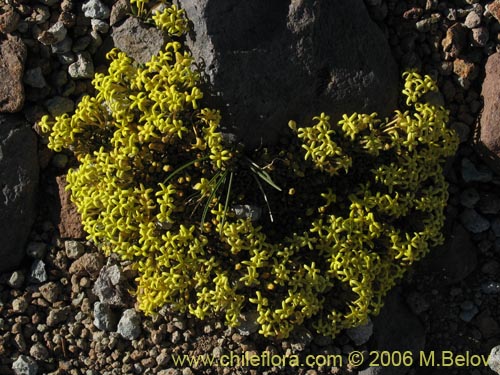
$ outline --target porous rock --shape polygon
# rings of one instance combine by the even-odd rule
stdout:
[[[98,297],[100,302],[105,303],[111,306],[125,306],[124,298],[126,293],[120,283],[123,278],[121,271],[118,265],[114,265],[110,266],[106,266],[101,269],[99,276],[94,285],[93,290],[94,294]]]
[[[479,138],[476,144],[480,154],[495,172],[500,174],[500,51],[488,57],[485,69],[486,74],[483,83],[482,90],[482,94],[484,101],[484,106],[479,125]]]
[[[257,0],[253,1],[179,0],[193,26],[193,30],[188,37],[187,44],[197,62],[201,64],[210,82],[214,97],[212,105],[222,109],[223,123],[248,146],[274,143],[287,128],[288,120],[293,119],[304,125],[310,124],[312,117],[324,111],[332,116],[333,121],[338,121],[343,113],[362,112],[377,112],[385,116],[395,108],[399,81],[398,73],[386,40],[382,33],[370,18],[362,0],[316,1],[312,0],[292,1],[277,1]]]
[[[25,61],[27,53],[26,48],[20,37],[8,34],[0,40],[0,77],[2,77],[2,83],[0,86],[0,112],[18,112],[22,107],[25,99],[23,82],[22,81]]]
[[[71,193],[66,190],[67,183],[66,182],[66,176],[63,175],[56,177],[56,181],[58,188],[60,207],[55,214],[58,224],[58,228],[61,238],[67,238],[78,239],[86,237],[81,221],[81,216],[78,212],[74,203],[70,200]]]
[[[35,209],[39,170],[37,154],[37,143],[36,136],[28,124],[19,115],[3,114],[0,118],[0,238],[2,238],[2,246],[0,246],[0,272],[16,268],[22,260],[27,239],[36,215]]]
[[[112,38],[115,46],[140,63],[145,63],[148,61],[162,49],[165,44],[166,40],[164,33],[155,27],[146,25],[137,18],[131,17],[118,26],[113,27],[112,32]]]
[[[38,371],[38,366],[36,362],[31,356],[21,355],[13,362],[12,367],[13,370],[16,375],[37,375]]]
[[[128,340],[133,340],[140,336],[141,330],[141,322],[140,315],[133,309],[126,309],[123,313],[118,324],[117,331],[122,337]]]

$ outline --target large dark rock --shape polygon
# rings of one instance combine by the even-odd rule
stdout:
[[[178,0],[192,22],[192,31],[188,38],[188,45],[197,61],[201,63],[210,82],[212,91],[219,98],[210,104],[223,109],[223,123],[237,134],[248,145],[255,146],[275,142],[290,120],[295,119],[301,124],[309,124],[312,117],[322,112],[332,115],[333,120],[338,120],[343,113],[375,111],[387,116],[394,108],[397,100],[399,76],[388,45],[382,33],[370,19],[362,0],[315,1],[311,0],[254,0],[250,1],[230,0],[225,1],[209,0]]]
[[[17,267],[23,258],[25,245],[35,218],[36,195],[39,171],[37,155],[37,139],[35,134],[28,124],[18,115],[0,115],[0,236],[1,240],[0,249],[0,272]]]
[[[483,83],[482,90],[482,94],[484,101],[484,106],[480,121],[479,136],[476,140],[476,145],[479,152],[483,158],[496,173],[500,174],[500,51],[488,57],[485,69],[486,73]]]

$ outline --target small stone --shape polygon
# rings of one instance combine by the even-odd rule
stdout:
[[[77,60],[68,67],[68,72],[71,77],[77,79],[92,78],[94,74],[94,68],[91,56],[85,52],[83,53],[77,53]]]
[[[17,298],[12,301],[12,308],[15,313],[24,313],[28,307],[29,305],[29,303],[26,297],[22,296]]]
[[[84,246],[81,242],[73,240],[66,240],[64,244],[67,257],[73,260],[78,258],[83,255],[85,251],[85,247]]]
[[[477,77],[478,71],[476,65],[472,62],[465,59],[460,58],[456,58],[453,62],[453,70],[456,75],[460,78],[465,79],[471,81]]]
[[[46,281],[47,281],[47,275],[45,267],[45,263],[41,260],[37,259],[33,263],[31,267],[30,276],[30,281],[33,283],[42,283]]]
[[[35,359],[41,361],[45,361],[49,356],[48,349],[41,343],[35,343],[30,349],[30,356],[31,356]]]
[[[72,263],[69,270],[70,274],[74,274],[79,276],[83,276],[88,275],[97,277],[101,268],[103,267],[104,261],[102,254],[98,253],[86,253]]]
[[[36,362],[31,356],[21,355],[13,362],[12,367],[13,370],[16,375],[38,375],[38,366]]]
[[[46,244],[42,242],[30,242],[27,247],[26,252],[27,255],[32,258],[37,259],[41,259],[45,256],[46,250]]]
[[[479,26],[481,22],[481,16],[475,12],[473,11],[467,15],[467,16],[464,22],[464,24],[467,28],[471,29],[475,28]]]
[[[110,16],[110,11],[108,7],[104,3],[99,0],[89,0],[83,4],[82,9],[84,13],[85,17],[96,19],[106,19]]]
[[[462,158],[462,176],[465,182],[492,182],[493,174],[491,170],[481,170],[476,167],[468,158]]]
[[[489,295],[494,294],[500,294],[500,282],[490,281],[489,281],[481,284],[481,289],[482,293]]]
[[[110,306],[99,302],[95,302],[94,307],[94,319],[93,323],[99,330],[106,331],[115,331],[117,323],[117,319],[116,314],[112,311]]]
[[[125,294],[119,284],[123,277],[120,269],[118,265],[114,265],[102,268],[93,288],[94,294],[98,297],[100,302],[113,306],[125,306],[124,296]]]
[[[484,311],[477,316],[475,320],[475,324],[481,332],[482,338],[487,339],[485,340],[492,338],[500,333],[500,327],[496,320],[491,317],[488,311]]]
[[[48,302],[52,303],[56,302],[61,292],[59,285],[54,282],[49,282],[40,286],[39,290],[43,298],[45,298]]]
[[[9,286],[10,286],[15,289],[20,289],[23,285],[25,278],[24,273],[21,271],[17,270],[12,272],[7,282]]]
[[[131,14],[130,8],[130,4],[128,0],[117,0],[113,5],[111,10],[110,19],[110,25],[114,26],[117,23],[126,18],[127,14]]]
[[[41,33],[42,34],[38,37],[38,41],[45,45],[52,45],[60,42],[64,40],[67,34],[67,30],[62,22],[58,21],[47,30]]]
[[[490,222],[486,219],[480,215],[473,209],[467,208],[460,216],[460,220],[466,229],[473,233],[480,233],[485,231],[490,228]]]
[[[118,324],[117,332],[124,338],[128,340],[133,340],[140,336],[141,330],[141,322],[140,315],[133,309],[128,309],[123,312],[121,319]]]
[[[45,102],[45,105],[50,114],[54,117],[59,116],[66,113],[72,112],[75,106],[74,101],[66,97],[56,96]]]
[[[432,18],[426,18],[416,22],[415,26],[418,31],[421,32],[426,32],[430,31],[433,22]]]
[[[23,79],[24,83],[32,87],[39,88],[44,88],[47,84],[43,75],[40,67],[35,67],[37,68],[30,69],[25,72]]]
[[[52,45],[51,44],[51,49],[52,53],[57,54],[59,58],[63,58],[64,57],[60,55],[68,54],[71,51],[73,42],[71,38],[70,37],[66,37],[66,38],[59,42]]]
[[[447,30],[446,35],[442,42],[443,51],[449,53],[450,57],[454,57],[459,56],[466,46],[467,42],[467,29],[458,22],[454,24]]]
[[[473,29],[472,32],[472,41],[475,46],[482,47],[486,46],[487,43],[489,39],[489,32],[487,28],[487,27],[482,26],[484,27],[478,27]]]
[[[488,364],[489,368],[498,374],[500,374],[500,345],[497,346],[492,348],[489,355],[488,360]]]
[[[353,341],[356,346],[364,345],[369,340],[373,333],[373,323],[369,317],[367,323],[361,326],[353,328],[350,328],[345,331],[347,335]]]
[[[463,191],[460,195],[460,203],[465,207],[469,208],[473,208],[480,199],[480,196],[476,189],[472,188],[468,188]]]
[[[20,16],[12,6],[5,4],[3,10],[2,8],[3,12],[0,16],[0,33],[8,34],[16,30],[20,20]]]
[[[93,30],[102,34],[106,34],[109,30],[109,24],[101,20],[97,19],[92,19],[91,22],[92,30]]]
[[[70,312],[70,308],[71,307],[67,306],[59,309],[54,309],[50,310],[48,315],[47,318],[46,323],[48,327],[53,327],[58,325],[62,322],[66,320],[67,320],[68,317]]]

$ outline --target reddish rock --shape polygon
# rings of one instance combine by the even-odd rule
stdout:
[[[69,273],[79,276],[86,276],[97,277],[101,269],[104,265],[104,256],[100,253],[86,253],[72,263],[69,269]]]
[[[495,0],[486,7],[496,20],[500,22],[500,0]]]
[[[489,57],[485,68],[485,76],[482,88],[482,94],[484,102],[484,106],[479,125],[479,138],[476,144],[477,148],[483,158],[496,172],[500,174],[500,51]]]
[[[70,199],[70,192],[65,190],[66,185],[66,176],[58,176],[56,179],[58,189],[61,208],[60,210],[58,227],[61,238],[65,238],[80,239],[86,236],[81,223],[81,217],[74,204]]]
[[[0,76],[2,79],[2,83],[0,86],[0,112],[15,112],[20,111],[24,103],[24,87],[22,81],[25,60],[27,52],[24,44],[20,37],[7,34],[4,39],[0,41]]]
[[[461,23],[456,23],[448,29],[445,37],[442,42],[443,51],[451,58],[457,57],[463,50],[466,46],[467,40],[467,30]]]

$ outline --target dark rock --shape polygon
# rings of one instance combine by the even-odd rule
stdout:
[[[82,226],[81,217],[74,204],[70,199],[70,192],[66,190],[66,176],[57,176],[56,180],[58,188],[60,204],[60,209],[57,215],[58,228],[61,238],[65,238],[80,239],[85,237],[85,233]]]
[[[474,28],[472,31],[472,41],[475,46],[482,47],[486,46],[487,43],[489,39],[489,32],[487,28],[488,27],[482,27]]]
[[[94,319],[93,323],[99,330],[108,331],[115,331],[117,326],[118,318],[115,312],[113,312],[110,306],[99,302],[95,302],[94,307]]]
[[[304,125],[310,123],[312,117],[326,111],[335,123],[343,113],[362,112],[378,112],[383,116],[388,115],[395,107],[398,94],[398,73],[387,42],[381,31],[370,18],[362,0],[348,0],[319,2],[311,0],[295,1],[249,1],[181,0],[181,4],[193,25],[193,30],[189,35],[187,43],[196,61],[201,63],[210,82],[215,106],[223,109],[223,123],[250,147],[273,143],[287,127],[289,120],[293,119]]]
[[[145,63],[148,61],[162,49],[165,44],[166,40],[163,32],[152,26],[145,25],[138,18],[130,17],[120,25],[112,28],[112,36],[115,46],[140,63]]]
[[[0,112],[18,112],[22,107],[25,99],[23,82],[22,81],[25,61],[27,52],[24,44],[20,37],[9,34],[0,40],[0,77],[2,77],[2,83],[0,86]]]
[[[458,282],[466,278],[477,266],[477,251],[475,246],[470,237],[470,233],[460,224],[455,224],[451,231],[451,235],[446,240],[444,245],[432,250],[430,254],[422,260],[422,266],[429,274],[436,275],[438,280],[442,280],[445,284],[450,285]]]
[[[33,223],[35,219],[36,196],[39,170],[37,156],[37,142],[36,135],[22,118],[16,115],[0,115],[0,230],[0,236],[2,240],[2,246],[0,246],[0,272],[16,268],[20,263],[25,253],[24,248]]]
[[[373,335],[372,340],[374,345],[378,350],[397,351],[410,351],[415,354],[424,349],[425,345],[425,329],[420,321],[409,309],[404,302],[397,287],[390,292],[385,299],[384,305],[379,315],[373,319]],[[402,367],[388,367],[380,372],[366,372],[366,374],[384,374],[397,375],[406,373],[406,369]]]
[[[460,220],[466,229],[473,233],[480,233],[485,231],[490,228],[490,222],[474,210],[474,209],[466,208],[460,216]]]
[[[482,157],[496,173],[500,173],[500,51],[488,57],[485,69],[486,73],[483,83],[482,90],[482,94],[484,101],[484,106],[479,125],[479,138],[476,143],[476,147]]]

